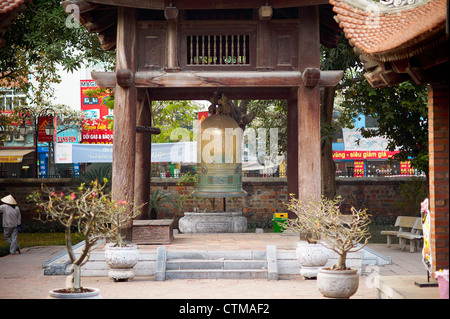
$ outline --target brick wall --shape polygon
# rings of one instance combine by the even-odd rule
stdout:
[[[449,164],[449,88],[448,82],[444,85],[433,85],[429,90],[428,103],[429,137],[429,154],[430,200],[431,232],[432,234],[431,243],[434,253],[432,257],[435,262],[435,269],[440,269],[449,268]]]
[[[378,177],[364,178],[340,178],[336,180],[336,189],[337,195],[341,196],[344,200],[341,205],[343,213],[350,212],[352,205],[357,209],[362,209],[367,208],[369,214],[376,217],[406,215],[413,216],[420,216],[420,202],[426,198],[426,179],[423,177]],[[414,183],[414,188],[406,188],[412,190],[416,190],[418,194],[422,194],[420,199],[417,199],[415,206],[410,200],[404,198],[401,193],[402,184],[407,184],[411,185]],[[417,187],[421,188],[419,193]]]
[[[351,206],[358,208],[368,208],[368,212],[376,217],[383,216],[394,216],[398,214],[394,204],[399,198],[400,185],[412,180],[408,177],[396,178],[337,178],[337,194],[343,196],[343,210],[348,212]],[[271,223],[274,212],[286,212],[285,204],[289,197],[287,191],[287,183],[285,178],[244,178],[243,188],[249,194],[245,197],[234,199],[227,199],[226,205],[228,210],[242,210],[251,226],[256,225],[260,227]],[[180,186],[177,179],[154,178],[152,182],[152,189],[171,194],[171,200],[163,205],[163,209],[159,213],[158,218],[180,218],[183,212],[193,211],[194,207],[211,210],[212,202],[208,199],[194,199],[190,195],[194,189],[193,185]],[[0,179],[0,197],[11,193],[19,203],[23,214],[24,223],[36,223],[33,205],[26,203],[26,196],[39,187],[43,180],[24,180],[14,179],[8,180]],[[57,191],[65,191],[68,185],[74,188],[77,184],[69,179],[57,179],[53,180],[46,180],[47,185],[57,187]],[[223,210],[223,199],[216,199],[214,204],[216,209]]]
[[[0,198],[10,194],[14,197],[18,204],[21,211],[22,223],[23,225],[27,225],[35,223],[42,223],[36,220],[38,216],[35,205],[27,202],[26,197],[35,191],[39,190],[43,181],[49,187],[54,187],[56,192],[64,192],[69,188],[73,188],[77,187],[81,184],[68,178],[66,179],[37,179],[32,178],[28,179],[0,179]]]

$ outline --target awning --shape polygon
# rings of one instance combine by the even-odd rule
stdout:
[[[35,150],[25,149],[2,149],[4,150],[0,150],[0,163],[18,163],[22,162],[24,156],[34,151]]]
[[[113,144],[85,144],[63,143],[55,143],[55,163],[108,163],[112,162],[113,148]],[[177,143],[160,143],[151,145],[151,158],[152,162],[172,162],[195,163],[197,162],[196,154],[197,156],[196,142],[179,142]]]

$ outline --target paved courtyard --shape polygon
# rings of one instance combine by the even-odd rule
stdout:
[[[315,280],[305,280],[299,275],[284,275],[277,281],[269,281],[265,279],[244,279],[240,280],[226,279],[178,279],[162,281],[154,281],[152,276],[140,276],[129,282],[114,282],[105,277],[82,277],[82,286],[99,288],[101,295],[104,299],[180,299],[184,300],[199,299],[225,299],[229,300],[244,299],[264,300],[271,299],[322,299],[321,295],[317,288]],[[23,249],[20,255],[7,256],[0,258],[0,299],[44,299],[48,297],[48,291],[65,285],[65,276],[43,276],[42,262],[50,259],[60,253],[65,247],[57,247],[36,247]],[[404,283],[411,292],[411,298],[424,298],[439,299],[438,288],[419,288],[413,284],[415,280],[426,281],[426,271],[421,262],[421,252],[413,253],[400,250],[397,244],[388,249],[385,244],[371,244],[370,248],[392,259],[392,265],[373,266],[360,277],[359,289],[352,299],[376,299],[377,294],[374,282],[378,276],[404,279]],[[176,235],[173,244],[166,246],[170,249],[255,249],[259,247],[264,247],[269,243],[275,243],[279,249],[293,247],[297,240],[295,236],[282,236],[278,234],[247,234],[227,236],[223,235]],[[142,249],[156,249],[157,245],[141,245]]]

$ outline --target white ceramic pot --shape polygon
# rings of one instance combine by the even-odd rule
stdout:
[[[132,280],[135,274],[134,267],[137,263],[139,259],[139,252],[137,244],[130,243],[123,247],[116,247],[113,243],[109,243],[105,245],[105,260],[109,267],[108,277],[116,281],[121,280]]]
[[[101,295],[100,294],[100,290],[97,288],[84,288],[87,292],[75,293],[70,293],[64,292],[65,288],[60,288],[58,289],[54,289],[50,291],[49,290],[49,295],[48,299],[102,299]]]
[[[319,290],[325,298],[343,298],[347,299],[356,293],[359,286],[359,276],[357,273],[357,269],[341,270],[332,270],[328,268],[321,268],[317,276],[317,285]]]
[[[320,268],[325,266],[329,258],[326,248],[320,244],[298,243],[296,252],[301,266],[300,270],[300,274],[304,277],[310,279],[316,278]]]

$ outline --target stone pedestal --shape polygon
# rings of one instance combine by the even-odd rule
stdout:
[[[186,212],[184,217],[180,218],[179,223],[179,230],[183,233],[241,233],[246,232],[247,226],[247,219],[239,212],[227,212],[205,213]]]

